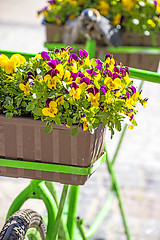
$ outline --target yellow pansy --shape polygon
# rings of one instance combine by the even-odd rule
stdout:
[[[100,92],[99,92],[95,95],[91,93],[89,93],[88,102],[91,102],[92,105],[96,107],[97,106],[99,106],[99,102],[98,102],[100,99]]]
[[[83,131],[87,131],[88,129],[87,121],[86,117],[83,117],[81,118],[83,122]]]
[[[30,85],[28,81],[26,84],[21,83],[20,82],[19,87],[22,91],[24,91],[25,96],[26,95],[29,95],[30,93],[31,88],[32,89],[31,85]]]
[[[120,24],[121,18],[121,14],[116,14],[113,18],[113,22],[112,20],[113,25],[117,25]]]
[[[72,81],[71,80],[70,78],[71,74],[69,71],[65,71],[64,76],[65,83],[66,82]]]
[[[3,70],[4,69],[6,65],[9,60],[7,56],[3,54],[1,54],[0,57],[0,66]]]
[[[64,103],[64,96],[62,96],[58,98],[57,99],[56,101],[58,105],[63,105]]]
[[[18,54],[13,54],[11,57],[10,61],[12,61],[16,67],[18,67],[24,64],[25,62],[26,64],[26,60],[22,55]]]
[[[70,92],[71,93],[69,93],[71,97],[72,95],[75,100],[79,100],[80,98],[80,97],[82,90],[79,88],[76,89],[73,87]]]
[[[6,64],[4,68],[6,73],[8,74],[12,74],[15,70],[16,72],[16,66],[13,61],[9,61],[7,62],[6,63]]]
[[[123,7],[124,5],[129,12],[135,5],[137,1],[138,0],[129,0],[131,1],[126,0],[122,0]]]
[[[135,127],[133,125],[129,125],[128,129],[131,130]]]
[[[107,102],[105,103],[110,104],[112,101],[110,92],[106,92],[108,93],[105,93],[105,96],[106,98],[104,102]]]
[[[56,69],[60,72],[56,75],[61,78],[62,78],[64,74],[63,65],[62,64],[58,64],[56,67]]]
[[[56,115],[58,111],[57,107],[57,103],[55,101],[51,101],[49,104],[49,107],[46,107],[42,109],[42,113],[44,116],[55,117],[55,115]]]
[[[103,1],[100,1],[98,6],[95,8],[99,10],[97,11],[99,11],[101,15],[106,16],[108,14],[109,8],[109,4],[102,0]]]
[[[47,83],[48,88],[52,89],[52,88],[56,89],[56,85],[58,80],[59,82],[59,78],[57,76],[51,77],[50,75],[50,79],[48,76],[48,85]]]

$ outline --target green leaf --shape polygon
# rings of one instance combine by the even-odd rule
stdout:
[[[10,119],[11,118],[13,117],[13,113],[6,113],[6,118]]]
[[[120,120],[116,120],[115,122],[115,126],[117,131],[121,131],[121,124]]]
[[[13,88],[8,88],[7,90],[11,93],[12,93],[16,95],[18,95],[18,92]]]
[[[70,126],[72,126],[73,120],[71,118],[67,118],[67,124]]]
[[[42,113],[42,109],[40,108],[34,108],[33,113],[34,114],[38,116],[40,116]]]
[[[21,105],[23,106],[21,107],[26,107],[27,105],[27,103],[23,101]]]
[[[35,104],[31,103],[32,104],[28,104],[26,108],[26,111],[31,111],[35,108]]]
[[[104,119],[108,117],[109,115],[109,113],[107,112],[101,112],[97,114],[96,117],[99,118],[103,118]]]
[[[61,123],[60,118],[56,117],[54,118],[56,125],[60,125]]]
[[[73,137],[77,135],[78,133],[78,126],[77,128],[73,128],[71,131],[71,136]]]
[[[52,125],[46,125],[44,131],[45,129],[45,134],[46,134],[50,133],[53,129]]]
[[[12,108],[12,105],[4,105],[4,109],[5,108],[9,110],[13,109]]]
[[[69,103],[68,102],[64,102],[64,108],[67,109],[69,108]]]

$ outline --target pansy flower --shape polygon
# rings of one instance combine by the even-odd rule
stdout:
[[[57,103],[55,101],[51,101],[49,104],[49,106],[42,109],[42,113],[44,116],[55,117],[55,115],[56,115],[58,111],[57,107]]]

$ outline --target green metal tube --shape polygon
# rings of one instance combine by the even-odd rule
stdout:
[[[52,230],[52,238],[51,236],[50,240],[56,240],[60,224],[62,213],[64,206],[67,195],[69,185],[66,185],[66,183],[63,187],[63,189],[59,205],[56,219],[54,225],[53,229]]]
[[[129,67],[129,76],[135,78],[136,78],[147,81],[156,83],[160,83],[160,74],[155,72],[145,70],[141,70],[139,69]]]
[[[69,201],[68,212],[67,223],[67,227],[70,237],[71,240],[73,239],[74,234],[74,230],[76,221],[77,213],[77,206],[78,202],[79,190],[80,189],[79,186],[72,186],[70,187],[69,196]]]
[[[66,240],[70,240],[70,238],[67,227],[66,223],[65,219],[66,221],[66,216],[63,216],[62,214],[62,218],[60,224],[58,236],[60,237],[60,239]],[[50,191],[54,199],[57,206],[58,209],[59,199],[58,201],[58,196],[55,184],[54,182],[45,182],[46,185]]]
[[[7,214],[6,220],[14,213],[19,210],[24,203],[28,198],[29,192],[30,194],[31,188],[29,184],[15,199],[11,205]]]
[[[58,208],[58,196],[57,191],[55,185],[55,183],[54,182],[50,182],[46,181],[45,183],[46,185],[53,197]]]
[[[57,212],[57,206],[52,195],[45,184],[45,182],[43,181],[39,184],[39,188],[37,189],[39,193],[40,197],[43,201],[46,207],[48,214],[48,222],[47,229],[46,240],[51,240],[52,238],[53,228],[55,223]]]
[[[116,150],[113,157],[112,162],[113,165],[116,159],[120,148],[125,134],[128,126],[126,123],[121,134],[119,141],[117,145]]]
[[[85,49],[87,52],[88,50],[89,56],[90,58],[94,58],[95,57],[96,45],[96,41],[92,39],[90,39],[90,38],[86,40]]]
[[[12,51],[4,50],[0,50],[0,53],[2,53],[9,57],[9,58],[14,54],[20,54],[24,56],[27,60],[30,58],[35,56],[37,54],[33,53],[20,52]]]
[[[109,160],[110,159],[106,159],[110,173],[111,174],[113,187],[116,193],[118,199],[120,211],[121,211],[122,218],[126,234],[127,238],[127,240],[130,240],[130,236],[129,229],[127,224],[125,215],[122,202],[119,188],[115,175],[115,174],[112,164]]]
[[[88,238],[90,238],[97,230],[108,213],[111,208],[113,198],[114,194],[114,192],[112,189],[111,191],[106,202],[100,211],[93,223],[85,235]]]
[[[77,226],[80,232],[81,236],[83,240],[87,240],[88,239],[85,235],[85,231],[83,227],[84,223],[83,224],[83,220],[78,218],[77,221]]]
[[[106,51],[111,53],[114,54],[114,53],[117,54],[121,54],[119,53],[125,54],[123,53],[130,54],[144,54],[159,55],[160,53],[160,47],[152,46],[153,47],[141,46],[120,46],[118,47],[106,47]]]

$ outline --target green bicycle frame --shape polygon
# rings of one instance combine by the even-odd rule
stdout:
[[[0,165],[5,166],[31,169],[35,169],[33,168],[49,171],[62,172],[78,174],[90,174],[96,170],[105,160],[111,177],[112,184],[108,198],[90,228],[86,232],[84,225],[84,220],[76,218],[77,214],[78,198],[80,187],[78,186],[72,186],[64,185],[61,196],[59,201],[54,183],[36,180],[31,180],[31,182],[17,197],[13,202],[7,214],[7,218],[20,208],[26,200],[30,198],[41,199],[45,204],[47,210],[48,216],[46,220],[47,226],[47,233],[46,240],[53,240],[57,239],[70,240],[76,239],[77,240],[81,239],[86,240],[90,238],[96,231],[106,216],[111,207],[113,196],[116,194],[119,204],[127,239],[130,240],[130,235],[125,216],[119,188],[114,169],[114,163],[123,140],[124,135],[128,126],[125,125],[115,151],[112,159],[110,160],[105,146],[105,151],[102,157],[93,165],[89,168],[80,168],[68,167],[60,165],[53,165],[52,169],[46,164],[42,166],[37,163],[32,164],[28,162],[26,163],[18,161],[12,161],[5,159],[0,159]],[[156,83],[160,83],[160,74],[154,72],[132,68],[130,68],[130,77]],[[94,40],[88,39],[86,42],[85,49],[88,51],[91,58],[95,56],[96,44]],[[125,49],[123,46],[122,48],[113,49],[111,50],[116,52],[120,51],[134,53],[141,50],[137,47]],[[48,49],[52,49],[56,47],[64,47],[64,44],[50,44],[46,43],[45,45]],[[143,50],[157,54],[160,54],[160,48],[153,48]],[[0,53],[3,53],[10,57],[14,52],[10,51],[0,50]],[[29,53],[25,53],[19,52],[27,58],[36,56],[35,54]],[[85,48],[81,45],[75,45],[75,49]],[[75,230],[76,224],[79,230],[79,236]]]

